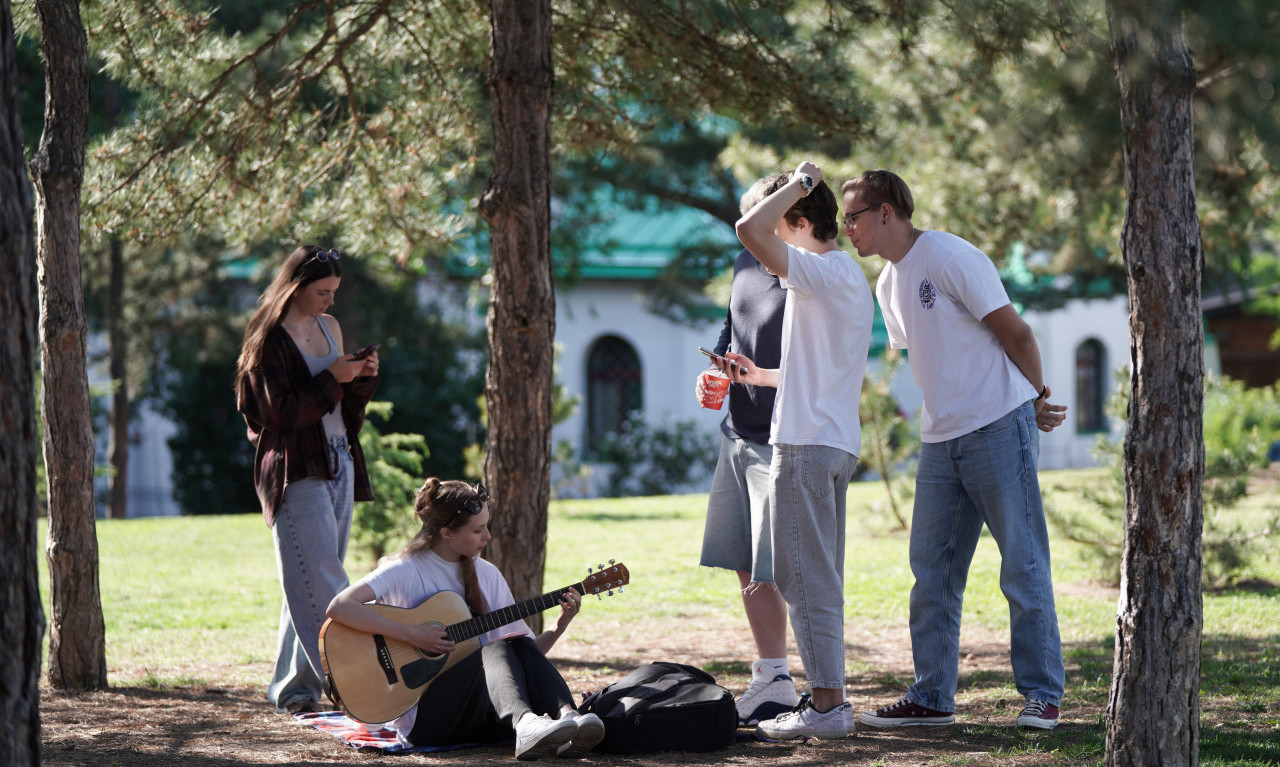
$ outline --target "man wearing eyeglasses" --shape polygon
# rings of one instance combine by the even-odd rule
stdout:
[[[1002,553],[1000,583],[1010,607],[1012,664],[1016,687],[1026,700],[1016,725],[1050,730],[1058,723],[1065,673],[1051,579],[1048,536],[1036,473],[1040,431],[1049,432],[1062,422],[1066,406],[1050,404],[1036,338],[1011,304],[993,263],[983,252],[954,234],[916,229],[911,220],[915,205],[909,188],[897,174],[882,170],[866,172],[842,185],[845,232],[860,256],[878,255],[887,262],[875,288],[892,347],[909,350],[910,368],[923,394],[921,439],[909,555],[915,581],[909,607],[915,682],[897,703],[861,714],[858,721],[873,728],[952,724],[958,674],[960,621],[967,574],[984,522]]]
[[[847,485],[857,464],[860,447],[859,401],[872,324],[873,305],[867,280],[852,256],[838,248],[837,202],[816,164],[803,161],[793,173],[778,177],[766,198],[737,222],[736,230],[745,248],[781,280],[786,293],[782,327],[781,360],[778,369],[762,369],[742,354],[726,353],[730,378],[738,383],[778,387],[771,422],[770,509],[775,583],[788,606],[794,635],[811,691],[794,710],[757,724],[757,733],[773,739],[843,738],[855,733],[855,717],[845,697],[843,574]]]

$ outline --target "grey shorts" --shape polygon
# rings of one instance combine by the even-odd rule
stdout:
[[[752,582],[773,583],[772,547],[770,525],[770,465],[774,448],[746,440],[727,437],[722,432],[720,452],[710,491],[700,562],[702,566],[722,568],[750,573]]]

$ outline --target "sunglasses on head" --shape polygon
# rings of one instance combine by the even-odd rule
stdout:
[[[472,515],[478,515],[482,510],[485,503],[489,501],[489,495],[483,484],[477,482],[474,488],[476,496],[463,502],[458,510],[456,514],[461,514],[466,511]]]
[[[314,259],[323,263],[328,261],[331,259],[335,261],[340,260],[342,256],[341,252],[336,248],[326,250],[319,250],[312,255]]]

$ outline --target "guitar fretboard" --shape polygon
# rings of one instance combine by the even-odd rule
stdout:
[[[585,593],[584,583],[580,582],[576,584],[551,591],[536,597],[463,621],[451,625],[446,628],[446,632],[451,641],[460,642],[534,614],[542,612],[559,604],[563,595],[571,589],[575,589],[581,594]]]

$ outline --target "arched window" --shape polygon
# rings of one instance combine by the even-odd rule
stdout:
[[[1104,410],[1106,393],[1105,378],[1107,373],[1106,354],[1105,347],[1097,339],[1089,339],[1078,345],[1075,355],[1076,381],[1076,396],[1075,415],[1077,432],[1101,432],[1107,429],[1106,416]]]
[[[643,404],[641,378],[641,367],[638,355],[628,342],[616,336],[603,336],[595,341],[589,351],[587,369],[587,453],[594,454],[609,433],[618,431],[630,412],[642,409]]]

